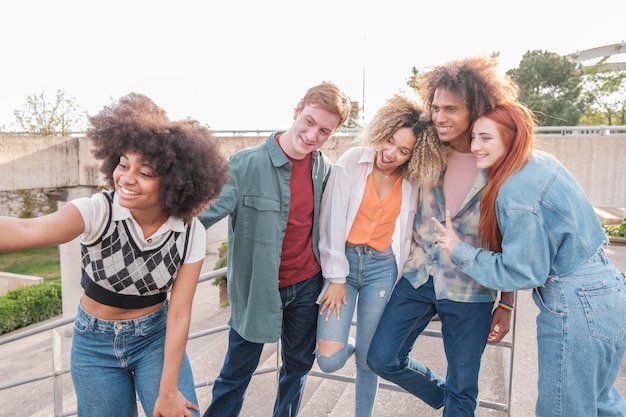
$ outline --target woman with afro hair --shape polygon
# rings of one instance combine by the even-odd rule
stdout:
[[[170,121],[163,110],[144,95],[132,93],[90,118],[91,126],[87,133],[93,144],[93,156],[102,161],[101,170],[111,190],[99,192],[90,197],[75,199],[55,213],[31,219],[0,217],[0,251],[16,251],[28,248],[61,244],[80,236],[82,263],[81,284],[84,290],[75,320],[71,354],[71,373],[76,393],[78,417],[138,416],[137,395],[147,416],[199,416],[192,372],[185,350],[190,322],[192,303],[206,250],[206,231],[196,217],[217,197],[228,177],[228,162],[221,154],[209,130],[193,120]]]

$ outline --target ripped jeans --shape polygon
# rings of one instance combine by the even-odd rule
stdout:
[[[346,289],[347,305],[343,306],[340,319],[337,319],[335,310],[327,322],[325,319],[326,313],[318,317],[317,342],[324,340],[340,341],[343,347],[336,353],[330,356],[323,355],[316,348],[316,357],[320,369],[325,372],[334,372],[343,367],[350,356],[355,352],[356,362],[356,417],[367,417],[371,416],[378,385],[378,376],[367,366],[367,358],[370,342],[389,298],[397,277],[397,268],[395,258],[391,247],[381,252],[367,246],[346,245],[346,254],[350,267],[349,275],[346,279]],[[356,309],[357,319],[355,345],[349,344],[349,336],[352,319]]]

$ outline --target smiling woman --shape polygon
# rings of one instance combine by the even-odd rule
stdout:
[[[102,161],[101,170],[111,191],[99,192],[90,197],[74,199],[52,214],[26,219],[0,217],[0,251],[15,251],[27,248],[61,244],[80,238],[83,295],[76,316],[72,340],[71,373],[76,392],[79,415],[104,416],[137,414],[137,394],[146,415],[199,415],[192,373],[185,351],[192,302],[206,250],[206,232],[196,216],[216,198],[228,177],[228,164],[208,129],[193,120],[171,121],[152,100],[141,94],[131,93],[92,117],[88,137],[93,141],[93,156]],[[112,339],[124,338],[124,356],[132,358],[129,363],[119,361]],[[128,384],[106,383],[107,379],[126,380]],[[101,405],[95,410],[90,405],[97,401]]]
[[[473,246],[460,239],[450,220],[450,211],[446,210],[445,226],[433,217],[437,232],[434,236],[456,266],[486,287],[504,291],[531,289],[539,313],[536,320],[539,376],[536,415],[548,416],[597,415],[603,414],[626,415],[626,401],[614,385],[624,356],[626,305],[625,276],[607,256],[607,236],[589,199],[572,174],[554,157],[536,150],[534,146],[535,115],[520,102],[503,102],[478,118],[472,129],[473,138],[486,138],[492,149],[504,149],[500,158],[477,163],[488,171],[488,182],[480,201],[479,244]],[[475,153],[483,153],[478,139],[471,145]]]

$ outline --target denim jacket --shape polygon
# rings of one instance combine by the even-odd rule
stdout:
[[[535,153],[530,162],[518,172],[507,179],[500,188],[496,203],[497,220],[502,236],[502,253],[495,253],[460,242],[455,247],[450,258],[460,269],[474,277],[484,285],[503,291],[526,289],[542,286],[549,276],[566,276],[592,257],[607,239],[592,205],[575,179],[560,162],[545,154]]]
[[[280,132],[274,132],[263,144],[237,152],[230,157],[230,181],[223,187],[219,199],[199,216],[206,229],[228,214],[228,251],[227,255],[228,273],[228,289],[231,314],[229,325],[246,340],[258,343],[276,342],[280,338],[282,322],[282,306],[278,284],[278,278],[283,239],[286,231],[290,205],[290,184],[291,164],[275,139]],[[331,170],[331,161],[318,150],[312,153],[312,176],[314,192],[314,205],[312,249],[319,263],[319,216],[322,193]]]
[[[489,302],[494,301],[497,294],[495,290],[486,287],[458,268],[451,261],[449,255],[435,243],[434,235],[436,228],[430,218],[436,217],[441,223],[445,225],[445,204],[443,190],[443,181],[444,175],[441,176],[439,184],[431,190],[420,190],[418,206],[413,225],[413,237],[410,257],[404,265],[403,276],[410,281],[415,289],[426,283],[432,273],[436,299],[447,299],[458,302]],[[480,208],[480,199],[487,182],[487,176],[485,171],[481,170],[474,180],[468,193],[464,200],[460,209],[451,219],[454,227],[461,240],[470,245],[478,245],[477,237]]]

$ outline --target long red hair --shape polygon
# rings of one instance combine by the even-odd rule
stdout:
[[[503,158],[497,166],[493,166],[488,169],[488,183],[481,198],[480,209],[479,236],[483,247],[495,252],[501,252],[502,236],[498,225],[496,213],[496,201],[500,188],[507,178],[522,168],[531,158],[534,140],[535,118],[533,113],[521,103],[515,102],[503,102],[482,116],[492,120],[496,123],[498,132],[507,150]]]

